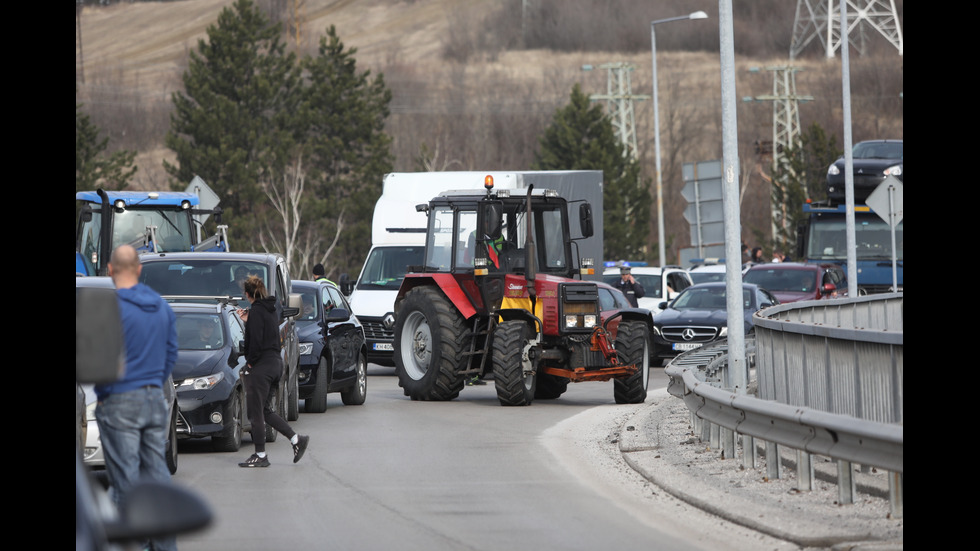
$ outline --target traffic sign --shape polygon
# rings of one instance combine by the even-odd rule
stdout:
[[[875,189],[867,198],[865,202],[876,213],[888,224],[893,228],[903,220],[903,183],[893,176],[889,175]]]

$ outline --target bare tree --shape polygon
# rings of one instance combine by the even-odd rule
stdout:
[[[326,264],[328,259],[344,229],[344,212],[342,208],[335,221],[335,232],[331,242],[324,251],[321,225],[303,219],[307,196],[306,191],[306,173],[303,168],[303,158],[300,154],[280,178],[271,177],[261,183],[261,188],[278,214],[281,225],[277,227],[267,222],[259,236],[259,242],[264,250],[282,251],[293,274],[306,273],[304,267],[312,265],[313,258],[320,263]]]

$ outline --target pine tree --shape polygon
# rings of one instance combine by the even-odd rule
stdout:
[[[311,154],[312,198],[319,214],[315,218],[322,226],[321,235],[337,235],[336,229],[342,226],[346,229],[339,235],[328,263],[325,252],[313,262],[322,262],[335,275],[333,269],[342,266],[354,274],[364,258],[364,252],[370,248],[373,208],[381,192],[383,176],[392,170],[391,139],[384,131],[392,95],[380,74],[372,78],[370,71],[358,71],[355,58],[356,48],[345,49],[333,25],[320,40],[317,57],[306,57],[303,64],[308,80],[304,96],[305,119],[308,123],[307,142]]]
[[[638,163],[627,157],[623,146],[616,138],[612,124],[599,105],[590,105],[590,101],[577,83],[572,90],[569,104],[556,112],[551,125],[546,129],[532,165],[534,170],[602,170],[604,183],[603,204],[604,257],[610,259],[646,260],[651,200],[649,192],[650,180],[642,177]]]
[[[771,201],[774,206],[774,224],[773,249],[788,251],[795,249],[797,227],[802,218],[802,206],[807,199],[818,201],[826,199],[826,181],[827,167],[835,161],[842,153],[836,144],[835,137],[827,135],[819,124],[814,123],[801,134],[794,145],[784,149],[779,157],[779,161],[774,167],[771,191]]]
[[[89,116],[81,111],[81,105],[76,103],[76,191],[94,190],[100,187],[107,190],[120,190],[126,187],[130,178],[136,173],[137,169],[134,165],[135,152],[125,150],[117,151],[109,155],[104,154],[108,147],[109,137],[100,138],[100,129],[90,121]]]
[[[200,40],[196,51],[191,52],[188,69],[183,76],[185,91],[173,94],[174,112],[166,141],[167,146],[176,152],[176,164],[164,163],[168,173],[177,180],[176,185],[181,188],[197,174],[218,194],[225,213],[224,219],[238,235],[252,235],[267,206],[258,181],[281,175],[294,159],[302,131],[300,101],[300,68],[294,54],[286,52],[284,44],[280,42],[280,26],[271,24],[251,0],[237,0],[233,5],[222,10],[215,25],[208,27],[208,41]]]

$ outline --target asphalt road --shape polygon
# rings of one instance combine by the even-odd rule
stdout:
[[[217,521],[206,531],[179,537],[182,551],[298,549],[418,550],[623,550],[792,549],[796,547],[712,516],[659,490],[626,464],[616,442],[622,424],[644,405],[615,405],[611,382],[573,384],[559,400],[538,401],[526,408],[500,407],[492,384],[465,388],[458,399],[448,402],[413,402],[403,395],[391,368],[369,367],[368,398],[363,406],[342,406],[338,395],[331,395],[325,414],[303,414],[292,426],[312,439],[303,461],[293,465],[290,447],[283,439],[268,445],[272,466],[267,469],[242,469],[236,465],[253,451],[248,438],[239,453],[212,453],[204,441],[183,441],[176,482],[199,492],[214,509]],[[667,384],[662,368],[653,368],[650,387],[653,391]]]

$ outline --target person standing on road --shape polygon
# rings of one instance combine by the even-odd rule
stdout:
[[[335,285],[334,283],[325,277],[325,268],[321,263],[317,263],[313,269],[313,280],[316,282],[324,281]]]
[[[239,463],[239,467],[268,467],[270,463],[265,450],[266,438],[265,426],[266,422],[291,441],[294,454],[293,463],[298,462],[304,454],[310,437],[297,434],[286,421],[272,410],[271,402],[283,372],[283,363],[280,354],[280,340],[276,298],[269,295],[260,277],[249,275],[244,284],[244,294],[253,306],[249,310],[239,309],[238,313],[245,324],[244,353],[248,364],[242,371],[247,399],[247,412],[251,425],[251,433],[255,451],[246,461]]]
[[[613,286],[622,291],[633,308],[638,308],[638,299],[645,297],[645,291],[643,287],[631,274],[631,267],[624,265],[620,267],[621,279]]]
[[[94,386],[97,398],[96,416],[113,500],[121,511],[125,507],[128,492],[138,479],[170,483],[171,475],[165,457],[167,435],[170,427],[170,411],[161,385],[167,384],[177,358],[178,346],[175,315],[169,305],[151,288],[139,282],[141,266],[136,250],[131,245],[121,245],[111,253],[108,273],[116,287],[125,344],[125,371],[120,379],[112,383]],[[177,550],[175,535],[150,541],[154,551]]]

